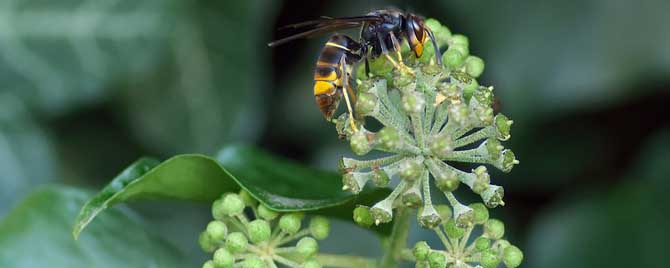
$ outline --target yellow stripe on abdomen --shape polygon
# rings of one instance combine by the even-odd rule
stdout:
[[[325,94],[330,95],[335,94],[336,90],[335,86],[330,82],[326,81],[315,81],[314,88],[314,95],[316,96]]]

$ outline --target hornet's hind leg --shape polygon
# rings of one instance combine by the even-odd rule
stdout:
[[[349,79],[347,71],[346,65],[345,54],[341,59],[341,65],[340,63],[342,76],[341,78],[342,80],[341,86],[342,84],[342,91],[349,114],[349,122],[351,127],[354,132],[357,132],[358,130],[354,116],[353,106],[352,103],[355,97],[352,89],[349,83]],[[349,94],[353,94],[350,98]]]

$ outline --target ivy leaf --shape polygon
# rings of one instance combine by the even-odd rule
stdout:
[[[148,158],[138,160],[123,171],[107,186],[83,206],[75,222],[73,234],[77,238],[81,232],[98,214],[118,203],[141,199],[173,199],[212,202],[223,193],[237,191],[242,188],[248,191],[251,195],[270,208],[279,211],[312,211],[323,210],[315,213],[351,220],[351,212],[356,204],[369,204],[384,197],[388,192],[387,188],[365,191],[356,196],[341,191],[340,177],[337,173],[315,170],[272,155],[249,146],[236,145],[227,147],[219,153],[218,160],[202,155],[178,155],[160,163],[156,160]]]
[[[132,268],[155,267],[173,268],[194,266],[196,261],[187,261],[188,257],[161,239],[147,232],[148,228],[137,221],[137,217],[132,215],[127,209],[114,208],[98,218],[97,224],[77,241],[73,240],[69,232],[73,218],[90,193],[73,188],[60,186],[41,187],[33,192],[8,214],[6,218],[0,222],[0,267],[25,268],[50,267],[87,268],[93,267],[102,268],[127,267]]]

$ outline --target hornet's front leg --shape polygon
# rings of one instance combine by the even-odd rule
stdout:
[[[389,54],[388,48],[387,48],[384,40],[380,34],[377,34],[378,41],[379,41],[382,52],[383,55],[399,70],[403,72],[408,73],[413,76],[415,76],[415,74],[413,70],[404,64],[404,63],[400,54],[400,46],[398,41],[394,36],[392,32],[391,33],[391,39],[394,45],[394,49],[397,51],[399,58],[399,63],[394,60]]]

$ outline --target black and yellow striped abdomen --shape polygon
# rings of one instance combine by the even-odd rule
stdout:
[[[346,56],[350,51],[349,46],[354,42],[350,38],[342,35],[334,35],[328,41],[324,47],[317,62],[314,75],[314,92],[315,98],[320,110],[326,119],[330,119],[337,108],[342,93],[343,81],[343,73],[349,69],[346,65]]]

